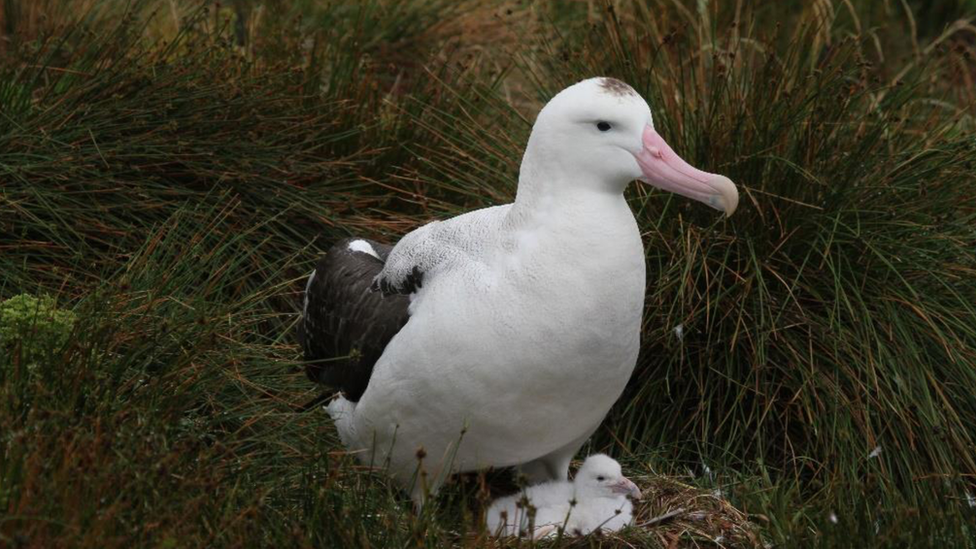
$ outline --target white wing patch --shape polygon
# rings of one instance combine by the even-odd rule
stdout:
[[[370,244],[364,240],[354,240],[348,244],[347,250],[351,251],[365,253],[371,255],[377,259],[381,259]]]
[[[310,275],[305,289],[303,307],[303,316],[307,316],[308,298],[309,291],[311,287],[313,281],[316,274],[316,270],[313,270]]]

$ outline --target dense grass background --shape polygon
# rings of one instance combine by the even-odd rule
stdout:
[[[649,100],[660,132],[693,164],[728,175],[741,186],[740,210],[729,221],[684,200],[634,187],[628,196],[644,233],[649,269],[643,352],[629,388],[587,450],[610,450],[654,494],[641,510],[649,518],[681,506],[708,507],[707,513],[574,545],[976,546],[976,123],[975,5],[970,1],[708,1],[477,2],[473,1],[255,2],[6,0],[0,4],[0,300],[29,294],[0,307],[0,546],[479,546],[494,543],[476,526],[485,492],[475,479],[457,483],[420,517],[382,474],[365,470],[343,455],[325,413],[293,411],[318,393],[304,380],[293,330],[302,278],[329,242],[352,233],[390,241],[426,221],[513,199],[520,155],[537,109],[564,85],[596,74],[630,81]]]

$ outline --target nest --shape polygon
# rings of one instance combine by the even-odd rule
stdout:
[[[678,477],[658,476],[631,477],[642,490],[645,498],[635,504],[635,526],[623,532],[620,540],[623,545],[630,545],[628,537],[651,537],[662,547],[695,547],[700,546],[758,548],[764,547],[758,526],[749,520],[748,516],[725,499],[720,489],[707,490],[682,482]]]
[[[765,548],[758,525],[749,520],[749,516],[735,507],[725,498],[721,489],[706,489],[688,484],[685,477],[657,475],[627,475],[643,492],[643,499],[634,503],[634,525],[618,532],[596,533],[581,537],[569,536],[554,540],[541,540],[530,546],[543,547],[593,547],[594,536],[600,539],[599,546],[635,547],[692,548],[698,547]],[[501,546],[525,546],[526,539],[504,538],[497,540]],[[499,496],[498,484],[509,484],[496,476],[492,484],[494,496]],[[504,486],[511,492],[511,486]]]

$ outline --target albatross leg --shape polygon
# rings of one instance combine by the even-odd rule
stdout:
[[[517,466],[516,471],[516,475],[524,478],[527,485],[533,485],[542,483],[554,479],[550,474],[542,458],[523,464]]]
[[[583,445],[599,427],[599,423],[578,438],[550,453],[534,460],[517,466],[518,475],[524,475],[528,484],[532,485],[554,480],[558,481],[567,480],[569,463]]]

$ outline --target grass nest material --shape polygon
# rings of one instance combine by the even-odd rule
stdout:
[[[646,475],[631,478],[641,487],[644,497],[635,507],[635,529],[644,530],[646,536],[654,538],[660,547],[722,546],[748,548],[760,548],[764,546],[758,524],[726,499],[721,489],[704,489],[689,483],[689,477]]]

